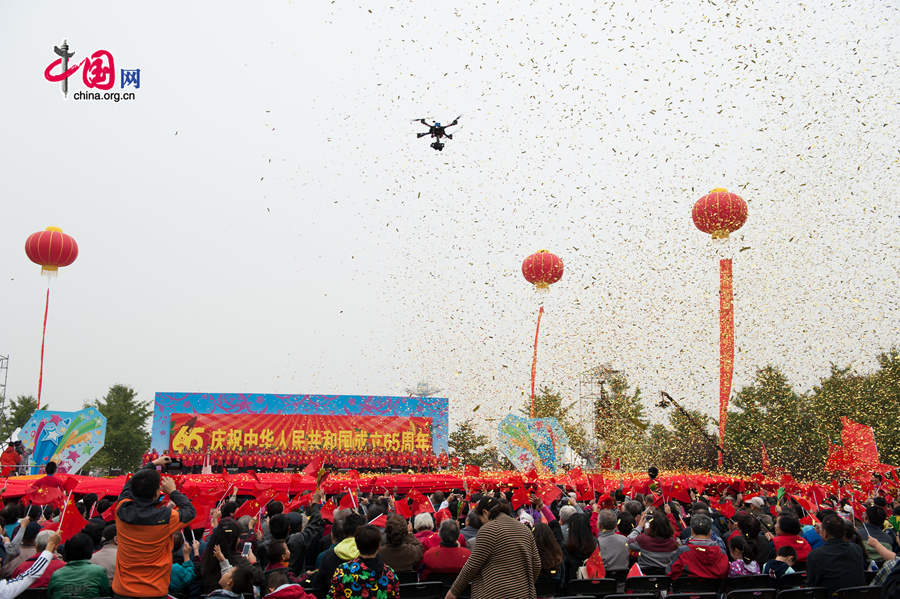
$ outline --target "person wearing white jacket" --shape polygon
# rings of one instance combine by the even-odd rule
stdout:
[[[33,565],[27,570],[15,578],[4,580],[0,580],[0,599],[12,599],[18,596],[24,591],[31,586],[34,581],[41,577],[53,558],[53,554],[61,540],[59,533],[53,533],[49,539],[45,550],[35,560]]]

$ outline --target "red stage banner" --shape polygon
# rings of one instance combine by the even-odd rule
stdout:
[[[406,453],[424,452],[432,454],[432,419],[428,417],[392,417],[361,415],[239,414],[171,414],[171,450],[178,452],[189,450],[206,451],[279,450],[300,451],[330,450],[365,451],[376,449]]]

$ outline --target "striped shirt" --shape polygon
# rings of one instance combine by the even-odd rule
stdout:
[[[11,599],[18,596],[36,580],[41,577],[53,557],[52,553],[48,551],[43,551],[35,560],[33,565],[27,570],[18,576],[7,580],[0,580],[0,599]]]
[[[540,572],[541,562],[531,530],[517,520],[502,513],[479,529],[475,548],[451,588],[451,592],[457,596],[466,594],[468,584],[472,585],[471,599],[536,599],[535,582]]]

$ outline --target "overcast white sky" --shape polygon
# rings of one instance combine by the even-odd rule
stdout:
[[[44,282],[22,248],[28,234],[54,224],[78,239],[80,256],[52,285],[43,395],[55,409],[76,409],[117,382],[132,385],[146,401],[157,391],[396,394],[424,379],[444,390],[454,422],[481,404],[480,416],[497,418],[519,402],[528,383],[537,299],[519,271],[522,258],[543,247],[565,260],[565,277],[551,290],[541,333],[538,380],[575,395],[578,372],[602,362],[621,369],[652,398],[661,389],[713,414],[718,398],[718,267],[711,241],[690,222],[691,205],[719,185],[740,193],[749,204],[749,219],[725,250],[734,254],[736,341],[735,389],[749,382],[758,366],[775,363],[802,389],[827,372],[831,361],[869,372],[877,353],[900,343],[898,224],[900,82],[898,2],[669,1],[569,2],[189,2],[26,2],[0,3],[2,213],[0,219],[1,352],[10,354],[8,395],[36,394]],[[75,101],[72,93],[85,89],[79,73],[71,78],[69,99],[42,75],[64,37],[78,61],[98,48],[112,52],[117,68],[141,68],[138,98],[124,103]],[[459,113],[464,127],[440,154],[415,137],[415,116],[449,121]]]

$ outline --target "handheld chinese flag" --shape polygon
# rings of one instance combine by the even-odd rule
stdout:
[[[385,514],[381,514],[369,522],[368,524],[374,526],[381,528],[385,528],[386,524],[387,518]]]
[[[729,501],[725,501],[727,502],[722,503],[717,506],[719,513],[723,515],[726,518],[730,519],[735,515],[736,511],[734,505]]]
[[[70,501],[65,507],[62,514],[59,522],[50,522],[44,525],[43,529],[55,530],[58,531],[61,537],[61,542],[65,542],[73,536],[81,532],[88,523],[79,512],[74,503]]]
[[[585,565],[588,577],[593,579],[596,578],[605,578],[605,567],[598,547],[594,551],[589,558],[585,561]]]
[[[539,491],[541,500],[544,504],[549,506],[553,501],[559,498],[562,494],[562,490],[555,485],[542,483],[539,488]]]
[[[396,513],[402,516],[406,519],[411,519],[413,515],[406,497],[395,501],[394,507]]]
[[[511,501],[513,509],[517,509],[522,506],[529,505],[531,501],[529,494],[522,487],[518,487],[513,490]]]
[[[23,502],[39,505],[54,505],[61,506],[65,496],[60,488],[56,486],[44,486],[36,483],[26,491],[22,498]]]
[[[639,563],[635,563],[629,570],[625,578],[639,577],[643,576],[643,574],[638,564]]]
[[[334,516],[335,506],[333,502],[329,498],[322,506],[320,514],[322,519],[332,522],[334,521]]]
[[[356,503],[353,493],[349,492],[340,499],[339,506],[342,509],[356,509]]]
[[[106,522],[113,522],[115,519],[115,515],[118,504],[116,501],[110,507],[101,514],[101,518]]]
[[[303,474],[309,476],[317,476],[324,463],[324,455],[321,454],[314,457],[308,465],[303,469]]]
[[[434,520],[435,518],[435,524],[438,525],[444,520],[449,519],[453,519],[452,515],[448,508],[443,508],[435,513]]]

